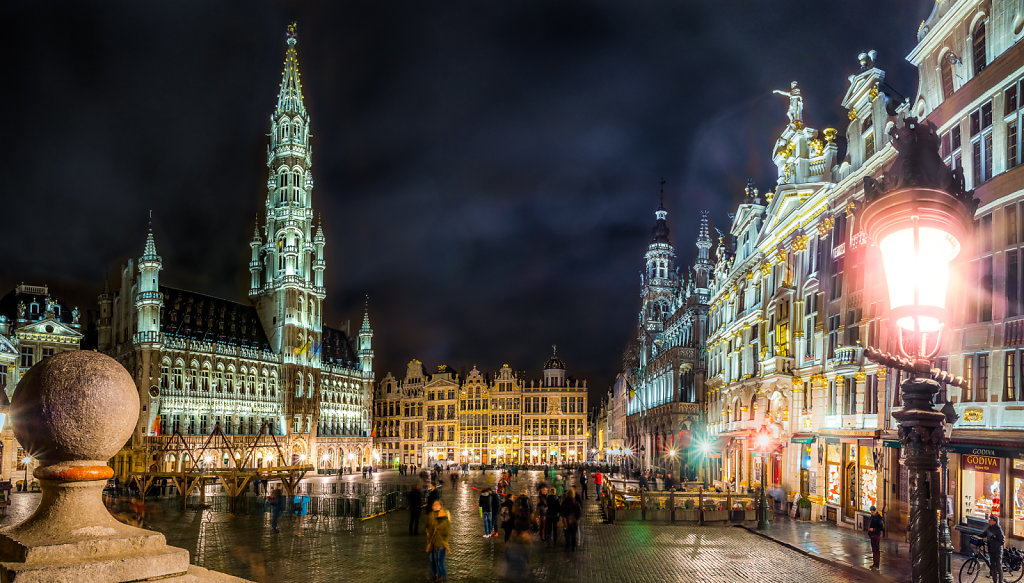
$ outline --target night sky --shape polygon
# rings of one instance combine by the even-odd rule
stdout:
[[[266,199],[266,135],[281,76],[286,23],[298,21],[300,67],[313,133],[314,208],[322,213],[327,237],[327,323],[360,322],[364,295],[369,293],[379,374],[403,375],[409,359],[494,371],[504,362],[536,378],[554,343],[573,376],[589,379],[594,397],[611,385],[637,318],[640,277],[662,176],[667,180],[665,202],[681,261],[691,259],[698,210],[707,208],[723,231],[749,177],[765,192],[775,183],[770,151],[786,120],[787,99],[770,93],[798,79],[805,97],[804,120],[812,127],[847,128],[840,102],[861,50],[876,49],[891,86],[908,98],[916,95],[917,71],[904,62],[932,0],[835,2],[693,1],[536,1],[515,2],[196,2],[14,3],[7,6],[4,172],[0,296],[19,282],[49,284],[57,296],[91,310],[106,275],[143,247],[149,208],[164,266],[160,283],[245,302],[252,226]]]

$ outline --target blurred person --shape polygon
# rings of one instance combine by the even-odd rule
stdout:
[[[478,505],[479,513],[482,519],[483,529],[484,533],[482,537],[486,538],[491,537],[494,527],[494,515],[491,506],[491,488],[485,488],[481,493],[478,500]]]
[[[285,498],[283,492],[282,486],[278,485],[273,491],[270,496],[269,502],[271,513],[271,521],[272,531],[276,533],[279,532],[278,521],[280,516],[284,510],[285,504]]]
[[[425,531],[427,539],[426,551],[428,555],[430,576],[435,583],[445,583],[447,577],[446,556],[449,549],[448,541],[451,528],[450,513],[443,508],[440,500],[435,500],[432,504],[430,513],[427,518]]]
[[[423,499],[423,495],[419,485],[417,483],[409,492],[407,496],[407,500],[409,512],[409,534],[414,534],[418,533],[420,516],[422,512]]]
[[[570,551],[575,551],[577,547],[579,522],[582,512],[578,497],[574,489],[570,488],[561,502],[560,511],[562,525],[565,535],[566,549]]]
[[[303,527],[304,518],[308,513],[310,499],[309,495],[302,490],[301,486],[297,486],[293,500],[293,512],[296,516],[295,536],[304,536],[302,531]]]

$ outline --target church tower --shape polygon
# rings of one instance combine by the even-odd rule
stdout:
[[[162,295],[159,291],[159,273],[162,269],[162,258],[157,254],[152,227],[148,232],[143,254],[138,261],[139,278],[138,283],[138,292],[136,298],[137,318],[137,330],[140,342],[156,342],[160,329],[160,311],[163,304]]]
[[[700,297],[700,303],[707,303],[710,293],[710,276],[713,266],[710,257],[710,252],[712,245],[712,240],[709,234],[709,211],[702,211],[700,214],[700,225],[696,245],[698,249],[698,254],[694,266],[695,284],[696,290]]]
[[[321,341],[321,309],[325,294],[323,283],[324,259],[323,255],[324,239],[322,226],[314,233],[311,197],[313,185],[310,139],[310,118],[304,104],[298,64],[296,27],[294,23],[287,29],[284,68],[276,107],[270,119],[270,141],[267,152],[268,179],[262,235],[257,228],[250,243],[252,249],[250,297],[255,301],[261,321],[273,350],[285,354],[286,361],[293,355],[300,355],[308,361],[318,358],[316,351],[310,349]]]

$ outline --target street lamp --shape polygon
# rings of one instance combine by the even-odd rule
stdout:
[[[941,382],[966,387],[963,379],[931,367],[931,359],[941,350],[941,335],[947,319],[947,302],[953,278],[953,263],[967,242],[977,201],[971,191],[965,191],[962,173],[948,170],[938,153],[939,141],[934,126],[911,117],[889,131],[898,154],[891,173],[881,182],[865,178],[865,204],[860,218],[870,242],[877,243],[888,289],[891,320],[895,321],[898,356],[867,348],[864,355],[879,364],[908,372],[911,376],[900,385],[903,409],[892,414],[898,424],[910,485],[909,534],[913,581],[939,581],[941,563],[942,581],[952,581],[947,556],[940,562],[936,502],[939,451],[948,439],[943,424],[951,420],[932,406]]]
[[[704,458],[705,471],[704,472],[704,482],[705,488],[708,488],[711,482],[710,477],[710,459],[711,443],[706,440],[704,440],[699,443],[699,448],[701,453]]]
[[[24,485],[23,492],[29,492],[28,471],[29,465],[31,461],[31,457],[27,456],[22,459],[25,470]]]
[[[757,449],[761,454],[761,488],[759,500],[760,509],[757,527],[758,530],[767,530],[770,524],[767,515],[766,486],[766,476],[767,472],[766,463],[767,455],[771,442],[771,438],[765,426],[762,426],[757,435],[755,441]]]

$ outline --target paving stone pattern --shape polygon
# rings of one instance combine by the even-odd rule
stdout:
[[[477,507],[478,489],[494,478],[476,471],[453,488],[446,484],[442,500],[454,515],[448,562],[449,582],[529,581],[548,582],[626,583],[684,581],[733,583],[746,580],[784,583],[871,581],[808,557],[737,527],[695,527],[641,523],[602,524],[599,510],[592,497],[586,505],[579,550],[572,553],[537,542],[523,546],[511,545],[512,557],[525,556],[525,568],[518,569],[508,563],[503,537],[484,539]],[[165,533],[169,544],[188,549],[197,565],[258,581],[304,583],[337,581],[376,582],[429,581],[422,524],[420,535],[408,535],[408,511],[400,511],[364,521],[346,518],[307,516],[301,536],[296,536],[294,517],[283,516],[280,534],[271,532],[269,515],[230,516],[225,513],[195,510],[183,511],[171,502],[153,505],[147,526]],[[38,494],[15,494],[14,505],[0,524],[10,524],[28,515],[38,502]],[[541,473],[524,471],[513,485],[515,492],[527,487],[533,494]],[[382,472],[375,480],[412,483],[413,479]]]

